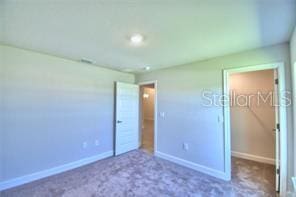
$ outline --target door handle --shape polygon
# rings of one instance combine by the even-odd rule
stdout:
[[[123,122],[124,121],[117,120],[117,122],[118,124]]]

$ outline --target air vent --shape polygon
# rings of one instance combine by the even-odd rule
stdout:
[[[83,59],[80,60],[80,62],[88,64],[94,64],[95,62],[91,60],[83,58]]]

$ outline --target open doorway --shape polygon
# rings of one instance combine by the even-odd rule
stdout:
[[[276,152],[276,131],[274,130],[276,123],[277,111],[274,106],[273,94],[275,91],[275,83],[274,79],[275,71],[274,69],[270,69],[266,70],[238,73],[230,74],[230,86],[231,104],[230,108],[231,120],[231,157],[233,176],[239,179],[242,179],[243,184],[253,185],[255,187],[261,190],[267,190],[268,193],[275,193],[278,188],[276,185],[276,168],[275,164]]]
[[[233,69],[224,70],[224,93],[228,95],[229,101],[224,105],[225,127],[225,171],[228,180],[233,179],[239,179],[241,184],[245,184],[260,190],[267,190],[274,193],[278,192],[283,193],[286,191],[286,160],[287,152],[285,144],[287,140],[286,133],[286,112],[284,76],[284,71],[283,64],[279,63],[262,65]]]
[[[140,85],[140,147],[146,151],[150,153],[154,153],[155,141],[155,116],[156,88],[154,83],[150,83],[146,84],[146,83]]]

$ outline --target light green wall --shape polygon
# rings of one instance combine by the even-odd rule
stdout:
[[[290,45],[291,59],[291,63],[293,66],[296,62],[296,28],[295,26],[294,31],[291,38]]]
[[[0,140],[0,183],[3,178],[3,137],[1,136],[4,136],[3,131],[4,127],[3,126],[3,117],[4,111],[3,98],[2,94],[3,95],[2,91],[3,89],[3,83],[1,83],[1,79],[5,78],[4,77],[3,73],[4,75],[3,68],[5,67],[1,66],[4,63],[3,58],[3,49],[4,48],[0,47],[0,137],[1,135]]]
[[[293,102],[294,108],[293,106],[294,113],[293,111],[294,116],[293,120],[294,126],[294,156],[296,153],[296,136],[295,132],[296,124],[295,126],[296,120],[296,104],[295,106],[296,100],[296,27],[295,25],[294,31],[292,35],[290,43],[291,61],[292,72],[293,90]],[[295,160],[296,158],[294,158],[294,176],[296,176],[296,164]]]
[[[202,90],[209,90],[221,94],[223,86],[222,75],[222,69],[247,66],[276,62],[284,62],[286,70],[286,86],[289,91],[291,89],[290,64],[290,55],[289,46],[287,43],[263,48],[211,59],[206,61],[195,62],[188,64],[151,72],[139,74],[135,77],[137,82],[156,80],[158,81],[158,112],[165,112],[165,118],[158,117],[158,151],[207,167],[220,172],[224,171],[223,123],[217,121],[223,116],[223,107],[203,107]],[[292,108],[288,107],[288,126],[289,152],[288,158],[292,159]],[[183,141],[189,144],[189,150],[185,152],[182,148]],[[289,162],[288,172],[290,177],[292,170],[292,163]]]
[[[114,81],[134,82],[134,75],[119,72],[99,67],[28,51],[0,45],[1,55],[1,69],[0,88],[2,101],[0,105],[2,125],[0,138],[2,147],[6,148],[1,152],[2,176],[0,180],[7,180],[65,164],[108,151],[113,151],[113,123],[114,101]],[[84,141],[88,142],[88,147],[84,150],[81,145]],[[95,146],[95,139],[99,140],[100,146]]]
[[[50,168],[104,152],[112,150],[113,134],[113,81],[135,82],[133,75],[110,70],[28,51],[0,45],[0,91],[1,95],[0,110],[1,126],[1,145],[6,149],[0,153],[2,168],[2,176],[0,180],[6,180]],[[291,90],[290,75],[290,53],[288,43],[274,46],[188,64],[142,74],[136,76],[137,81],[158,80],[158,112],[165,112],[165,118],[158,117],[158,133],[159,151],[220,171],[224,170],[223,139],[223,124],[217,121],[223,114],[221,107],[206,108],[201,106],[202,102],[201,95],[202,90],[212,90],[220,94],[222,93],[222,69],[227,68],[269,63],[281,61],[285,63],[286,69],[286,88]],[[291,108],[288,108],[289,142],[289,159],[292,159],[292,123]],[[184,152],[182,148],[182,142],[188,142],[190,151]],[[101,144],[97,149],[93,145],[93,139],[99,139]],[[81,147],[84,140],[92,146],[86,150]],[[289,163],[288,173],[292,174],[292,162]]]

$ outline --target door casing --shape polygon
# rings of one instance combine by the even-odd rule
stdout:
[[[225,69],[223,71],[223,94],[229,96],[230,86],[229,88],[230,75],[236,73],[240,73],[253,71],[257,71],[271,69],[277,69],[279,84],[278,83],[279,101],[279,111],[280,133],[280,156],[281,154],[280,163],[280,194],[281,196],[286,194],[287,190],[287,145],[287,110],[285,105],[285,101],[280,98],[284,98],[286,93],[285,84],[286,80],[285,79],[285,72],[284,63],[278,61],[277,63],[258,65],[244,67]],[[224,116],[224,156],[225,154],[224,163],[225,168],[224,171],[226,180],[231,180],[231,139],[230,116],[230,109],[229,102],[224,104],[223,108]]]
[[[140,86],[145,85],[154,84],[155,95],[154,98],[154,153],[158,152],[157,151],[157,147],[158,142],[157,137],[158,136],[157,133],[158,129],[157,126],[158,114],[158,110],[157,93],[158,95],[157,86],[157,80],[153,80],[155,81],[149,81],[139,82],[138,85]],[[142,138],[141,140],[142,125],[142,121],[143,120],[139,119],[139,147],[141,146]],[[142,109],[140,105],[139,110],[139,114],[142,113]],[[140,104],[141,106],[141,101]],[[140,97],[139,99],[141,99]]]

